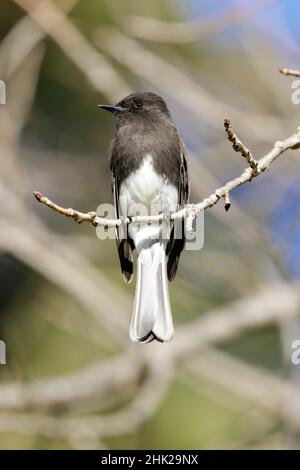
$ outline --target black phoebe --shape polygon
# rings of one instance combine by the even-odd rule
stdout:
[[[171,340],[173,336],[173,327],[168,290],[167,276],[170,282],[175,277],[181,252],[185,243],[183,219],[170,223],[169,214],[189,202],[189,186],[186,155],[185,148],[165,102],[160,96],[149,92],[130,94],[114,106],[106,105],[98,105],[102,108],[113,113],[116,124],[116,136],[112,143],[110,153],[110,166],[112,174],[112,186],[116,218],[140,214],[151,215],[149,208],[155,206],[156,213],[164,213],[163,224],[130,224],[126,236],[121,225],[116,231],[116,238],[122,273],[126,284],[131,281],[133,274],[133,250],[137,249],[137,276],[134,307],[130,331],[131,340],[139,342],[149,342],[155,339],[162,342]]]

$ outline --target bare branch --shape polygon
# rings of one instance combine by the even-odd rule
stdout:
[[[283,68],[279,70],[280,73],[284,75],[289,76],[300,77],[300,71],[296,70],[294,70],[286,68]]]
[[[229,139],[234,143],[235,150],[240,152],[247,160],[250,166],[239,176],[229,181],[223,186],[215,190],[215,192],[197,204],[191,204],[177,212],[171,214],[171,220],[188,217],[188,227],[192,226],[190,221],[198,215],[202,211],[215,205],[222,198],[228,198],[230,192],[264,172],[269,170],[271,164],[282,154],[290,149],[300,149],[300,127],[296,133],[282,142],[276,142],[272,150],[258,161],[255,160],[248,149],[244,146],[233,132],[230,125],[229,121],[225,120]],[[71,208],[64,208],[58,205],[39,192],[35,191],[34,194],[37,200],[53,210],[61,214],[73,218],[77,223],[85,222],[89,222],[95,225],[110,227],[120,226],[122,222],[123,224],[141,223],[156,223],[163,221],[163,214],[152,216],[139,216],[127,217],[123,220],[119,219],[107,219],[97,216],[95,212],[83,213]]]
[[[226,194],[225,192],[224,199],[224,205],[225,203],[224,207],[226,212],[230,209],[231,205],[231,202],[229,192],[227,192]]]
[[[228,136],[228,140],[233,144],[233,149],[237,152],[241,153],[241,154],[246,160],[253,171],[253,175],[257,175],[258,169],[258,163],[253,157],[250,151],[239,139],[234,132],[231,126],[230,120],[226,118],[224,121],[224,125],[226,132]]]
[[[102,224],[99,217],[97,217],[95,212],[83,213],[78,211],[71,208],[64,208],[58,205],[49,199],[41,193],[37,191],[34,191],[34,195],[37,200],[53,210],[54,211],[59,213],[67,217],[73,218],[76,222],[81,223],[85,221],[91,222],[94,226],[101,225],[109,225],[104,222]]]

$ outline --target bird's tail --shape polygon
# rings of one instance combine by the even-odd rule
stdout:
[[[162,243],[157,242],[148,247],[141,250],[138,256],[137,263],[137,276],[133,314],[130,331],[130,336],[133,342],[149,342],[155,339],[162,342],[170,341],[173,336],[173,325],[169,298],[168,287],[165,250]]]

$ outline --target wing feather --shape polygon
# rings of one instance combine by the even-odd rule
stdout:
[[[115,228],[116,240],[121,269],[125,283],[130,283],[132,279],[133,275],[133,254],[132,252],[134,248],[133,242],[127,233],[122,226]],[[115,217],[117,220],[120,216],[119,203],[119,187],[117,179],[114,173],[112,173],[112,185],[113,199],[115,211]]]
[[[171,281],[175,278],[181,253],[184,248],[185,244],[184,219],[179,219],[174,221],[174,226],[173,226],[167,248],[168,261],[167,266],[167,272],[169,281]],[[180,140],[181,158],[180,171],[179,188],[178,186],[179,204],[180,208],[182,208],[189,203],[189,183],[188,166],[186,149],[181,139]]]

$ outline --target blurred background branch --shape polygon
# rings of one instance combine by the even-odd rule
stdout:
[[[290,84],[276,73],[279,64],[294,64],[295,70],[284,70],[285,75],[297,76],[300,60],[297,46],[299,2],[268,1],[196,2],[158,2],[78,0],[2,0],[0,26],[0,78],[7,84],[7,103],[0,106],[0,217],[0,338],[6,341],[7,364],[0,367],[0,448],[216,448],[259,448],[300,447],[299,369],[291,363],[291,342],[300,338],[299,315],[299,152],[293,152],[267,176],[230,194],[232,207],[227,215],[221,207],[205,213],[206,243],[199,253],[186,251],[174,286],[170,287],[177,332],[172,344],[141,347],[130,343],[127,334],[132,304],[132,288],[123,290],[113,239],[100,242],[88,226],[76,227],[37,206],[31,197],[37,186],[57,200],[68,200],[73,207],[81,207],[84,213],[104,201],[110,202],[109,168],[105,155],[113,124],[98,114],[96,104],[105,100],[114,102],[134,90],[150,89],[165,96],[190,151],[193,200],[200,201],[241,171],[242,162],[224,140],[223,119],[228,114],[256,156],[265,155],[256,168],[261,171],[288,148],[299,148],[299,133],[285,141],[299,125],[299,108],[292,103]],[[243,174],[245,183],[255,175],[250,167]],[[224,186],[223,197],[239,184],[234,180],[233,187]],[[277,143],[269,153],[270,142]]]
[[[176,44],[187,44],[191,42],[202,40],[208,37],[222,33],[231,27],[239,25],[275,3],[276,0],[270,0],[265,2],[255,1],[241,6],[232,1],[229,7],[226,3],[214,16],[185,22],[173,23],[164,21],[154,18],[142,16],[126,16],[121,20],[125,30],[131,35],[137,38],[150,41],[171,43]]]
[[[287,68],[282,68],[284,69],[280,69],[280,73],[284,74],[283,75],[296,77],[300,77],[300,71],[296,70],[292,70]]]

